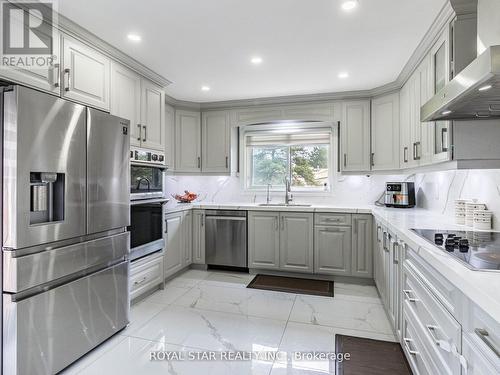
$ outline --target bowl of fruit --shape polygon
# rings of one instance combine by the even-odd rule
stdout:
[[[172,194],[172,197],[179,203],[190,203],[196,200],[199,196],[198,194],[186,190],[185,189],[184,194]]]

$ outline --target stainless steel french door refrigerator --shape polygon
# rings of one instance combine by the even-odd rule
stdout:
[[[125,228],[130,224],[129,195],[129,121],[99,111],[21,86],[10,86],[1,89],[2,179],[2,360],[3,374],[51,374],[59,372],[84,354],[126,326],[129,314],[128,271],[129,235]]]

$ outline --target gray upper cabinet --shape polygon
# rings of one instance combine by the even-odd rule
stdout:
[[[47,29],[43,27],[37,28],[37,32],[44,32],[45,30],[51,30],[53,39],[52,54],[54,56],[53,65],[49,67],[37,69],[0,69],[0,77],[10,81],[30,86],[53,94],[60,95],[61,86],[60,82],[61,74],[61,67],[60,62],[61,58],[59,38],[60,36],[58,30],[47,25]],[[18,22],[22,24],[21,18],[11,17],[9,22],[13,23]],[[24,27],[20,25],[12,27]]]
[[[67,35],[63,35],[62,40],[63,59],[62,82],[62,97],[80,102],[98,108],[109,111],[110,107],[110,59],[90,47]]]
[[[318,274],[333,275],[351,275],[351,227],[347,226],[325,226],[321,225],[314,228],[314,272]]]
[[[212,112],[206,112],[202,114],[202,172],[221,173],[225,174],[230,172],[230,141],[231,137],[230,116],[229,112],[221,111],[216,111]]]
[[[120,64],[113,62],[111,66],[111,105],[110,110],[111,114],[130,120],[130,126],[129,130],[130,138],[130,144],[134,146],[141,146],[141,117],[141,77],[136,73]]]
[[[387,170],[399,168],[399,104],[399,94],[395,93],[376,98],[372,102],[371,146],[372,153],[371,156],[371,170]]]
[[[278,212],[264,212],[256,211],[254,212],[248,212],[248,267],[258,269],[279,269],[280,265],[280,243],[279,222],[280,216]]]
[[[165,163],[170,171],[174,171],[175,149],[175,109],[171,106],[165,103]]]
[[[200,113],[194,111],[176,110],[175,119],[175,172],[201,172],[201,138]]]
[[[282,212],[280,215],[280,225],[281,229],[280,236],[280,269],[295,272],[313,273],[313,213],[286,213]]]
[[[352,276],[361,277],[372,278],[373,274],[373,228],[372,215],[368,214],[365,215],[357,214],[352,216]]]
[[[370,101],[350,101],[342,103],[342,113],[341,132],[340,136],[341,140],[341,158],[339,161],[342,171],[366,171],[370,170]]]
[[[146,79],[141,79],[141,132],[140,136],[141,140],[141,146],[147,148],[164,151],[165,147],[165,94],[161,87]]]

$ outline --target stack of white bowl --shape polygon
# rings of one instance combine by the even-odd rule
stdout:
[[[482,211],[486,210],[486,205],[483,203],[478,202],[477,199],[475,199],[465,204],[466,210],[465,224],[468,226],[473,227],[474,225],[474,215],[476,211]],[[490,221],[490,226],[491,224],[491,219]]]
[[[493,213],[492,211],[482,210],[474,210],[473,217],[473,226],[474,230],[490,230],[492,227],[492,219]]]
[[[467,224],[466,223],[466,203],[471,201],[465,200],[455,200],[455,220],[456,224],[463,225]]]

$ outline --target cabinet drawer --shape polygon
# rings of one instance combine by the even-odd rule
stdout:
[[[500,373],[500,322],[497,321],[471,301],[467,301],[464,305],[464,319],[463,324],[464,336],[468,336],[469,340],[473,345],[474,349],[479,352],[496,367],[497,371],[496,373]]]
[[[434,370],[434,366],[416,330],[407,314],[403,312],[402,337],[402,347],[414,375],[432,375],[440,373],[435,371]]]
[[[142,259],[136,262],[131,263],[130,278],[129,286],[130,290],[130,299],[132,300],[142,294],[146,291],[161,283],[162,283],[163,273],[163,254],[152,259]]]
[[[408,311],[407,316],[414,317],[414,324],[415,328],[420,329],[423,342],[429,346],[428,351],[436,363],[438,363],[442,373],[451,375],[460,373],[460,362],[454,353],[453,347],[456,347],[459,353],[461,350],[461,326],[441,305],[439,301],[428,291],[424,285],[413,273],[406,264],[404,268],[403,294],[405,311]]]
[[[406,255],[406,262],[418,277],[432,293],[455,318],[459,320],[459,311],[462,300],[462,296],[459,290],[429,264],[424,260],[412,249],[408,248]]]
[[[352,225],[352,219],[351,214],[346,214],[324,213],[316,213],[314,221],[315,221],[315,225]]]
[[[498,363],[498,357],[496,365],[488,360],[486,357],[481,354],[481,351],[477,350],[476,338],[467,334],[464,334],[463,339],[463,356],[466,360],[467,364],[467,375],[495,375],[500,373],[500,367]]]

